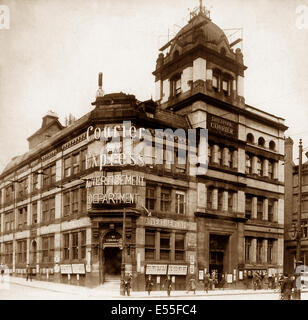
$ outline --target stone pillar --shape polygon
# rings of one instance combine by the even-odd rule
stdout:
[[[277,207],[278,215],[277,222],[281,224],[284,224],[284,199],[280,199],[279,198]]]
[[[37,203],[37,223],[38,225],[41,221],[41,208],[42,200],[38,200]]]
[[[155,206],[154,210],[156,211],[160,211],[161,210],[160,206],[161,198],[161,186],[157,186],[156,189],[156,197]]]
[[[224,211],[228,211],[228,191],[223,191],[223,199],[222,210]]]
[[[167,79],[163,81],[163,90],[161,102],[163,103],[167,101],[168,101],[170,94],[170,81],[171,80]]]
[[[197,207],[200,208],[206,208],[207,200],[207,188],[205,184],[203,183],[198,183],[197,186]]]
[[[4,214],[0,214],[0,232],[4,232]]]
[[[280,266],[284,265],[283,264],[283,260],[284,246],[284,239],[279,237],[277,241],[274,241],[274,243],[277,242],[277,258],[276,263]]]
[[[55,196],[55,219],[60,219],[62,214],[62,193],[57,193]]]
[[[234,192],[232,195],[232,205],[233,203],[232,210],[234,212],[238,212],[238,193]]]
[[[266,197],[263,201],[263,215],[262,219],[266,221],[268,221],[268,200]]]
[[[193,69],[192,67],[188,67],[184,69],[181,78],[181,83],[182,91],[183,93],[190,90],[189,81],[191,81],[193,78]]]
[[[218,208],[218,190],[216,187],[214,190],[213,188],[212,197],[212,208],[213,210],[217,210]]]
[[[252,263],[256,263],[257,246],[257,239],[255,238],[254,237],[251,241],[251,247],[250,256],[250,260]]]
[[[273,166],[273,179],[278,179],[278,162],[276,161],[274,161]]]
[[[262,242],[262,261],[263,263],[267,263],[267,254],[268,244],[268,240],[266,239],[265,238]]]
[[[264,159],[263,164],[263,176],[268,177],[268,173],[269,161],[268,159]]]
[[[276,200],[274,200],[273,205],[273,222],[277,222],[278,220],[278,201]]]
[[[238,162],[238,172],[243,173],[245,173],[246,169],[246,154],[244,149],[239,148],[237,152]]]
[[[235,211],[245,214],[245,195],[244,191],[242,191],[238,190],[237,195],[237,210]]]
[[[31,243],[30,238],[27,238],[26,241],[27,250],[26,255],[26,263],[29,264],[30,262],[30,247]]]
[[[200,57],[193,61],[193,82],[198,81],[196,80],[201,80],[206,81],[206,60]]]
[[[160,260],[160,231],[159,231],[155,233],[155,260],[158,260],[156,261]]]
[[[170,247],[171,261],[175,261],[175,232],[173,231],[171,232],[170,241]]]
[[[232,153],[232,167],[233,169],[238,168],[238,151],[236,150],[235,149]]]
[[[27,226],[30,226],[31,224],[31,222],[32,218],[31,220],[32,214],[32,205],[30,202],[27,206]]]
[[[258,158],[255,156],[253,156],[252,159],[252,174],[256,174],[258,173],[257,169],[258,163]]]
[[[175,204],[176,194],[175,189],[172,188],[171,191],[171,199],[170,210],[173,214],[176,210],[176,206],[175,208],[176,202]]]
[[[224,149],[223,147],[222,156],[222,162],[223,166],[225,166],[229,167],[229,159],[230,155],[229,153],[229,149],[225,147]]]
[[[256,219],[257,217],[257,197],[253,196],[255,197],[252,197],[252,206],[251,217],[252,219]]]
[[[219,148],[219,146],[215,144],[213,147],[212,152],[212,163],[217,164],[219,164],[218,154]]]

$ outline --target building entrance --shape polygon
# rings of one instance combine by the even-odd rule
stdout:
[[[228,243],[229,237],[227,236],[215,235],[210,235],[209,262],[209,270],[210,274],[215,276],[215,277],[218,282],[218,286],[219,286],[221,282],[222,276],[226,271],[225,260],[226,262],[226,250]]]
[[[104,267],[105,279],[119,278],[121,274],[121,269],[122,249],[121,251],[119,247],[106,247],[104,250]]]

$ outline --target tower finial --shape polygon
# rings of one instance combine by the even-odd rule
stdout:
[[[99,87],[96,93],[96,98],[98,97],[102,97],[104,95],[104,91],[102,89],[102,83],[103,73],[101,72],[99,72],[98,79],[98,87]]]

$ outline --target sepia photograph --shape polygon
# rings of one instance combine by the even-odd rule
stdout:
[[[136,317],[167,315],[200,316],[204,311],[196,303],[208,300],[308,300],[308,0],[18,0],[0,0],[0,300],[105,300],[110,318],[128,315]]]

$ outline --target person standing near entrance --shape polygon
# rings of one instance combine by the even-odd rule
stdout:
[[[4,277],[5,269],[4,271],[4,266],[1,262],[0,271],[1,269],[1,280],[2,284],[4,281]]]
[[[148,295],[150,295],[152,288],[152,287],[154,284],[151,279],[151,275],[149,275],[146,281],[146,290],[148,291]]]
[[[204,289],[206,292],[207,294],[209,289],[210,283],[210,277],[209,273],[206,273],[204,279]]]
[[[170,296],[171,291],[172,287],[172,281],[170,276],[168,275],[166,279],[166,288],[168,296]]]
[[[32,275],[31,268],[29,264],[27,264],[26,271],[26,280],[27,282],[29,278],[31,282],[32,280]]]

